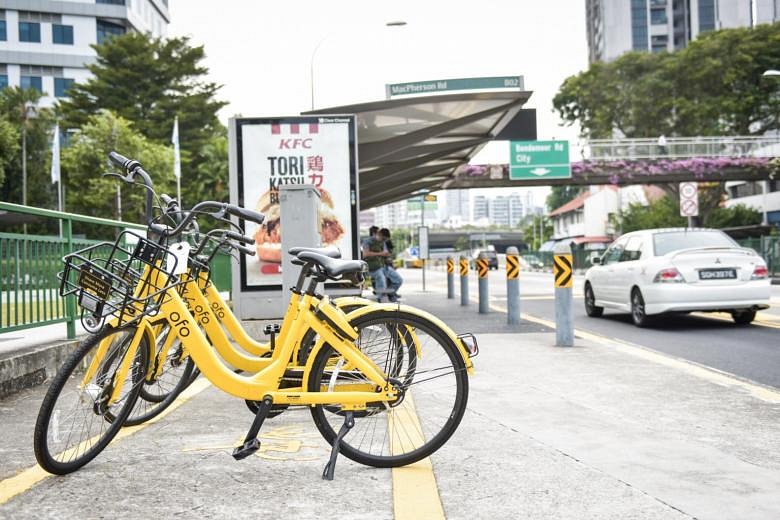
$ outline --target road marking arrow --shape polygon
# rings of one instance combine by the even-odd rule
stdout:
[[[551,172],[551,170],[546,168],[538,167],[530,171],[530,174],[531,173],[538,176],[542,176],[547,174]]]

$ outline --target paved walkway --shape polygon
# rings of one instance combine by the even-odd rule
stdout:
[[[261,436],[269,450],[238,463],[228,454],[252,421],[243,403],[201,382],[202,391],[161,420],[114,443],[90,465],[70,476],[47,478],[4,502],[8,479],[32,466],[31,433],[43,389],[28,390],[0,403],[0,420],[4,433],[0,447],[0,519],[104,517],[147,518],[152,510],[156,518],[244,518],[269,517],[302,518],[436,518],[419,513],[432,503],[440,504],[447,519],[533,518],[538,519],[780,519],[780,393],[647,350],[595,337],[578,338],[573,349],[554,348],[554,334],[541,322],[527,322],[511,328],[500,313],[478,315],[476,303],[462,308],[458,301],[406,285],[405,301],[433,311],[460,332],[476,332],[481,348],[471,386],[468,409],[459,430],[447,444],[431,457],[435,493],[413,490],[394,497],[394,471],[368,468],[340,459],[334,483],[319,479],[328,452],[305,410],[287,412],[267,424]],[[398,504],[415,503],[416,516]]]

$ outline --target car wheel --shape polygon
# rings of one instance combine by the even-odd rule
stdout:
[[[756,310],[732,310],[731,314],[735,324],[740,325],[747,325],[751,323],[755,318],[756,314]]]
[[[586,314],[590,317],[601,317],[603,314],[605,308],[598,306],[595,305],[595,296],[592,288],[590,283],[586,283],[584,290],[584,299]]]
[[[641,328],[649,325],[652,319],[646,314],[645,303],[641,293],[639,289],[635,288],[632,292],[631,299],[631,314],[634,325]]]

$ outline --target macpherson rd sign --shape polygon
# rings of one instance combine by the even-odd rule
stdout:
[[[571,171],[569,155],[569,141],[511,141],[510,146],[510,163],[509,180],[519,180],[538,179],[542,184],[544,180],[552,179],[571,178]]]
[[[482,90],[500,89],[505,90],[524,90],[524,76],[502,76],[500,77],[459,78],[421,81],[386,85],[386,94],[388,99],[395,96],[421,94],[426,94],[449,91]]]

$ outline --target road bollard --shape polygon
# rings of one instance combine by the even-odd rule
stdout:
[[[574,333],[572,316],[573,286],[572,256],[570,247],[563,243],[557,243],[554,249],[553,269],[554,273],[555,297],[556,339],[556,346],[567,347],[573,346]]]
[[[460,287],[461,302],[461,306],[469,306],[468,276],[469,264],[468,260],[465,256],[461,256],[459,261],[460,267],[460,276],[461,280]]]
[[[486,254],[480,253],[477,263],[478,280],[479,302],[479,314],[487,314],[489,310],[488,279],[488,274],[489,268]]]
[[[454,299],[455,295],[454,270],[455,270],[454,263],[454,259],[448,255],[447,260],[447,299]]]
[[[517,247],[509,247],[506,252],[507,300],[507,323],[510,325],[515,325],[520,323],[520,305],[519,282],[519,259]]]

